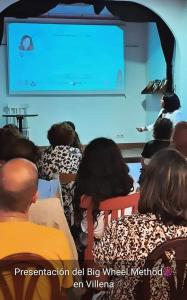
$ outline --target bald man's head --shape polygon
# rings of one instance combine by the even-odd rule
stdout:
[[[36,197],[38,182],[38,174],[36,166],[31,162],[24,159],[13,159],[3,165],[0,169],[0,209],[8,211],[26,212],[31,204],[31,203],[35,201]]]

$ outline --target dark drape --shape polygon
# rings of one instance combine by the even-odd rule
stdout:
[[[29,0],[21,0],[9,6],[3,11],[0,14],[0,43],[1,45],[3,36],[4,28],[4,17],[14,17],[19,18],[36,17],[48,11],[60,3],[60,0],[33,0],[35,1]]]
[[[35,1],[29,0],[21,0],[11,5],[5,9],[2,13],[3,16],[8,17],[24,18],[31,17],[35,17],[39,16],[44,13],[48,11],[61,2],[58,0],[33,0]]]
[[[165,59],[166,63],[166,77],[168,80],[167,88],[167,92],[173,92],[174,89],[173,84],[173,65],[172,65],[174,49],[175,45],[175,39],[172,33],[166,24],[160,19],[161,20],[157,21],[157,28],[159,33],[161,44]]]
[[[156,22],[161,43],[162,48],[166,62],[166,77],[168,80],[167,92],[173,92],[173,79],[172,62],[174,50],[175,40],[173,34],[169,28],[158,15],[148,8],[140,4],[129,1],[119,1],[95,0],[21,0],[11,5],[3,11],[0,15],[0,43],[2,39],[3,29],[3,16],[10,17],[24,18],[31,17],[37,17],[51,9],[60,3],[66,4],[81,3],[92,4],[94,8],[95,13],[99,14],[103,9],[105,7],[115,16],[120,19],[127,22]]]
[[[107,9],[114,15],[123,20],[127,22],[155,22],[157,18],[157,15],[149,9],[144,6],[140,4],[134,3],[130,1],[117,1],[113,2],[107,1],[106,4]]]

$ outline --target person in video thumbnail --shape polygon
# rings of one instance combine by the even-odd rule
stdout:
[[[32,51],[34,47],[33,44],[32,37],[28,35],[24,35],[21,39],[19,47],[20,50],[25,51]]]

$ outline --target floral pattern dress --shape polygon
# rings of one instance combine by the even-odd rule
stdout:
[[[141,279],[141,275],[136,273],[138,268],[143,269],[147,256],[159,245],[169,239],[180,237],[187,237],[187,227],[174,225],[166,225],[153,214],[135,214],[112,222],[106,229],[101,240],[95,242],[93,252],[95,263],[103,268],[110,268],[114,270],[123,272],[116,276],[116,273],[113,273],[110,279],[113,284],[111,288],[109,288],[102,299],[123,300],[135,300],[135,288],[137,284]],[[168,284],[166,280],[163,276],[151,276],[152,296],[151,300],[169,300]]]
[[[59,173],[71,173],[76,174],[78,170],[80,162],[82,158],[82,154],[80,150],[76,148],[69,146],[59,146],[53,147],[51,146],[43,151],[41,158],[38,163],[39,178],[47,180],[50,180],[57,177]],[[73,182],[66,184],[61,184],[62,201],[63,201],[65,215],[69,224],[72,225],[73,213],[72,201],[73,193]]]

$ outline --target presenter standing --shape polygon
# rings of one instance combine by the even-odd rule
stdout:
[[[161,107],[161,109],[157,117],[156,121],[159,119],[165,118],[171,120],[174,127],[180,120],[181,122],[181,113],[180,109],[181,105],[180,106],[180,101],[177,95],[173,93],[173,94],[163,96],[160,101]],[[154,124],[154,123],[144,127],[140,127],[136,128],[139,132],[149,131],[153,130]]]

